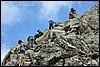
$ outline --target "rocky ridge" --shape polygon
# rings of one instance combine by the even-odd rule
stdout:
[[[27,50],[25,53],[28,59],[26,60],[30,62],[30,66],[99,66],[99,4],[98,4],[94,6],[89,10],[87,11],[80,17],[79,17],[72,19],[68,19],[68,20],[64,22],[60,22],[59,21],[58,26],[51,30],[46,29],[43,33],[45,33],[40,38],[36,39],[36,40],[38,44],[39,45],[35,45],[34,43],[34,48],[32,49]],[[17,54],[16,49],[17,46],[14,46],[8,53],[3,60],[2,65],[3,66],[14,66],[21,65],[25,62],[22,62],[25,55],[23,54]],[[55,42],[50,42],[51,38],[50,39],[52,32],[56,32],[58,38],[53,41]],[[78,27],[79,25],[79,29],[80,33],[77,33],[76,31],[76,27]],[[26,64],[27,66],[27,63]]]

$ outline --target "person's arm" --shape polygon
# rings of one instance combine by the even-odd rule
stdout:
[[[69,15],[73,15],[72,11],[71,13],[70,11]]]

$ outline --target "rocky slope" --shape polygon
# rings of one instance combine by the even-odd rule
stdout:
[[[26,55],[22,54],[17,54],[16,50],[15,52],[17,46],[13,47],[8,53],[5,57],[2,63],[2,66],[12,66],[23,65],[23,57],[26,56],[27,56],[27,60],[25,60],[30,62],[28,63],[26,63],[26,67],[29,63],[31,67],[32,66],[99,66],[99,4],[98,4],[94,6],[89,10],[87,11],[80,17],[78,17],[73,19],[69,19],[65,22],[59,22],[58,25],[60,25],[51,30],[46,29],[43,33],[45,34],[36,40],[38,44],[39,45],[34,45],[34,48],[32,49],[26,50]],[[52,32],[56,32],[58,38],[53,41],[55,42],[50,42],[51,39],[50,39]],[[75,30],[78,25],[80,33],[78,34],[76,31],[78,30]]]

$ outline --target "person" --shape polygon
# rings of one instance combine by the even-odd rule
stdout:
[[[37,30],[36,34],[34,35],[34,39],[35,41],[37,37],[38,38],[42,36],[43,34],[44,33],[39,30]]]
[[[49,20],[49,30],[53,29],[55,25],[55,28],[57,26],[56,22],[52,21],[54,20]]]
[[[57,37],[57,36],[55,32],[52,33],[51,42],[53,42]]]
[[[34,36],[34,43],[37,44],[36,41],[36,39],[42,36],[43,34],[44,33],[39,30],[37,30],[36,34]]]
[[[40,38],[43,34],[43,31],[42,33],[39,29],[37,32],[38,32]]]
[[[71,8],[71,10],[69,14],[69,19],[72,19],[78,16],[75,9],[73,8]]]
[[[34,39],[33,36],[29,36],[27,39],[28,44],[27,44],[29,49],[30,48],[32,47],[32,49],[34,44],[32,43],[34,43]]]
[[[17,49],[19,53],[21,53],[25,54],[25,45],[23,41],[21,40],[19,40],[18,43],[20,45]]]
[[[23,41],[22,40],[18,40],[17,52],[18,54],[20,52],[21,44]]]
[[[25,44],[22,43],[21,48],[20,54],[21,53],[25,54]]]

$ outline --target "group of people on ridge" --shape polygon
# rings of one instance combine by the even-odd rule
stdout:
[[[18,53],[22,53],[25,54],[25,50],[27,50],[33,48],[34,42],[36,44],[35,40],[43,35],[43,31],[42,33],[39,29],[34,36],[33,38],[33,36],[29,36],[27,39],[27,42],[26,43],[21,40],[18,40],[18,48],[17,49]]]
[[[25,50],[33,48],[33,44],[37,44],[36,41],[36,39],[42,36],[43,34],[44,33],[39,30],[37,30],[36,34],[35,34],[33,38],[33,36],[29,36],[27,39],[27,43],[25,43],[21,40],[18,41],[19,47],[21,47],[17,49],[19,53],[21,53],[25,54]],[[75,9],[73,8],[71,8],[71,10],[69,14],[69,19],[72,19],[78,16]],[[49,30],[53,29],[54,27],[58,26],[56,21],[55,23],[53,20],[50,20],[48,21],[49,25]],[[56,37],[57,39],[57,36],[55,32],[53,32],[52,35],[51,42],[53,42]]]

